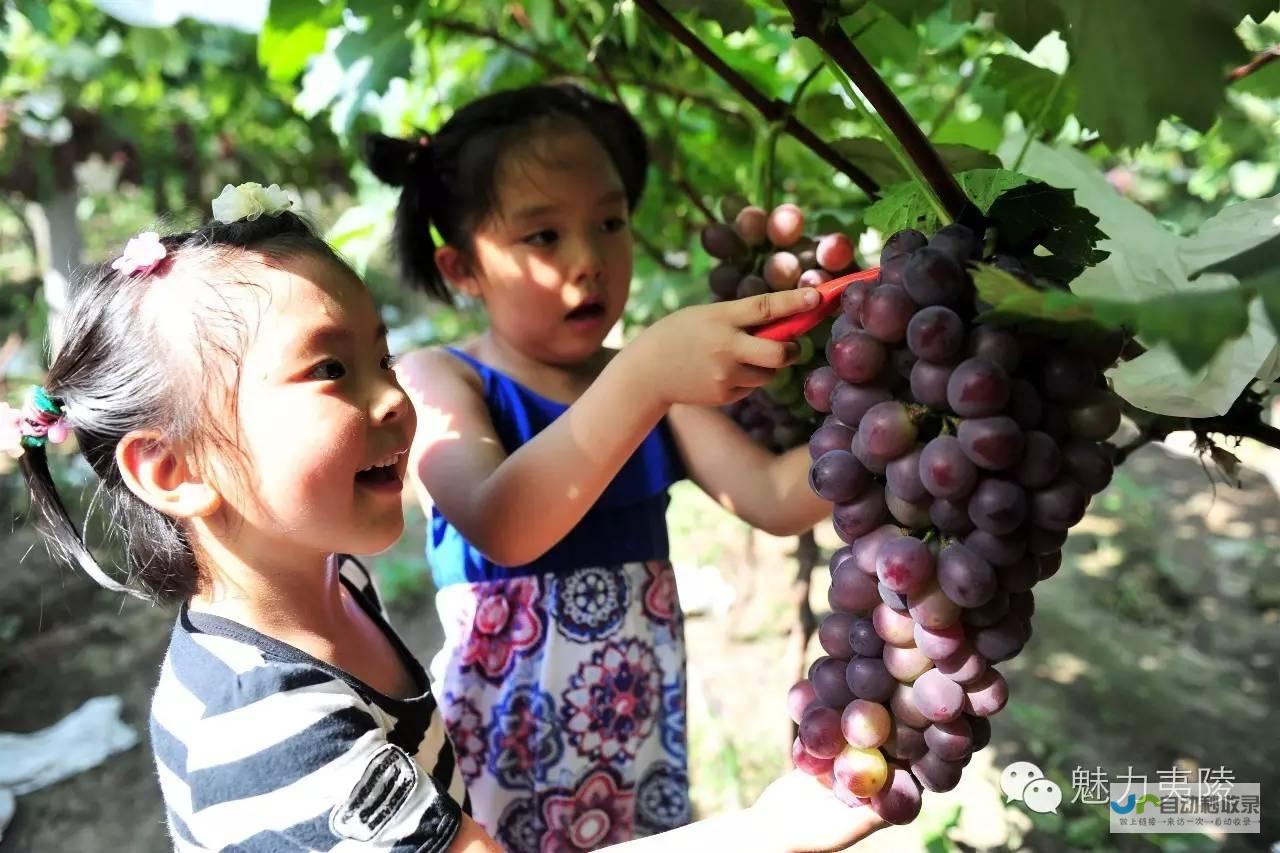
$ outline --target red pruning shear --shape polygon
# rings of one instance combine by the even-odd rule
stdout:
[[[875,267],[835,278],[814,287],[821,296],[821,301],[814,308],[763,324],[751,330],[753,335],[773,341],[790,341],[816,327],[823,319],[839,310],[843,293],[849,285],[856,282],[873,281],[879,277],[880,267]]]

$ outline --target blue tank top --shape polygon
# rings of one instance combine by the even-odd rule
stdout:
[[[667,558],[668,536],[665,518],[669,487],[685,476],[669,427],[665,420],[648,435],[581,520],[562,540],[533,562],[510,568],[493,563],[463,537],[434,505],[429,521],[426,553],[436,588],[458,583],[484,582],[534,574],[567,572],[579,568]],[[449,348],[449,352],[472,367],[482,380],[484,397],[495,429],[507,453],[513,453],[567,411],[567,405],[549,399],[460,350]],[[507,523],[520,524],[520,520],[512,517]]]

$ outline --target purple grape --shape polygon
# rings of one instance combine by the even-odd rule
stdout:
[[[973,684],[964,688],[964,711],[970,715],[983,718],[987,718],[994,715],[1004,708],[1008,699],[1008,690],[1006,681],[997,670],[990,667],[983,676]]]
[[[932,723],[924,732],[925,741],[931,751],[937,753],[940,758],[952,761],[962,760],[972,749],[972,730],[966,718],[961,715],[951,720]],[[952,683],[952,687],[959,689],[958,685]],[[961,690],[962,700],[965,691]]]
[[[941,364],[951,363],[959,353],[964,341],[964,323],[954,311],[943,306],[935,305],[920,310],[911,319],[907,327],[906,338],[909,349],[918,358]]]
[[[1007,373],[998,365],[983,358],[970,358],[960,363],[951,374],[947,387],[947,403],[957,415],[968,418],[986,417],[997,414],[1002,410],[1008,401],[1010,393],[1010,385]]]
[[[890,700],[890,708],[895,719],[904,723],[908,726],[918,729],[927,728],[930,722],[919,710],[915,701],[912,685],[899,683],[895,688]]]
[[[1068,531],[1047,530],[1043,528],[1032,526],[1028,533],[1028,551],[1040,557],[1060,551],[1067,539]]]
[[[926,495],[924,500],[917,502],[906,501],[897,496],[890,485],[886,485],[884,491],[885,502],[890,515],[901,525],[910,529],[922,529],[928,527],[931,522],[929,509],[932,498]]]
[[[841,382],[833,390],[830,397],[830,410],[847,426],[856,427],[868,410],[877,404],[890,401],[893,397],[888,390],[876,386],[854,385]]]
[[[1119,427],[1121,420],[1121,405],[1118,397],[1109,391],[1092,390],[1082,402],[1068,413],[1068,423],[1071,434],[1080,439],[1102,441],[1113,435]]]
[[[1024,379],[1014,379],[1010,386],[1010,396],[1007,406],[1007,412],[1019,426],[1026,430],[1032,429],[1040,425],[1043,415],[1043,407],[1039,395],[1032,384]]]
[[[932,662],[917,648],[913,646],[904,646],[886,645],[882,658],[886,669],[895,680],[901,683],[913,682],[923,673],[932,668]]]
[[[978,473],[973,463],[965,454],[958,439],[949,435],[939,435],[928,442],[920,453],[919,478],[925,490],[937,498],[957,500],[967,497],[977,484]]]
[[[879,594],[883,603],[889,608],[896,612],[903,613],[908,612],[908,605],[906,597],[890,589],[882,583],[878,583],[878,588]]]
[[[914,637],[917,648],[932,661],[948,658],[957,653],[965,644],[965,632],[959,621],[941,628],[930,628],[918,623],[914,627]]]
[[[853,430],[843,425],[831,423],[822,426],[815,430],[809,442],[810,457],[814,461],[829,452],[836,451],[849,451],[852,445],[854,434]]]
[[[890,364],[896,376],[891,385],[896,387],[909,380],[914,365],[918,360],[917,356],[908,349],[902,348],[895,348],[890,355]]]
[[[888,702],[897,683],[880,658],[858,657],[849,661],[846,670],[847,685],[856,697],[874,702]]]
[[[865,573],[873,577],[877,577],[876,566],[876,556],[881,545],[890,539],[897,538],[904,535],[900,528],[891,524],[886,524],[861,537],[850,546],[853,559],[858,568]]]
[[[888,237],[881,251],[880,260],[882,266],[888,260],[902,256],[908,255],[928,245],[928,238],[918,230],[912,229],[903,229]]]
[[[904,536],[885,542],[878,551],[876,563],[878,580],[891,590],[906,595],[925,586],[934,574],[935,566],[934,558],[928,547],[919,539]]]
[[[884,343],[899,343],[905,338],[908,324],[916,310],[916,305],[901,287],[890,284],[882,284],[869,293],[860,307],[859,316],[863,329],[875,338]]]
[[[1114,466],[1109,445],[1083,441],[1071,441],[1063,447],[1063,466],[1067,474],[1091,494],[1096,494],[1102,491],[1110,482],[1114,473]]]
[[[841,293],[841,306],[844,317],[853,325],[860,327],[860,321],[859,316],[861,307],[867,296],[878,284],[868,281],[854,281]]]
[[[854,559],[854,546],[848,545],[844,545],[834,551],[829,561],[829,572],[832,576],[837,569],[847,561]]]
[[[993,626],[1005,618],[1008,613],[1010,602],[1009,594],[1002,590],[998,590],[987,603],[978,607],[966,609],[962,614],[962,620],[965,624],[975,628],[985,628]]]
[[[858,538],[873,530],[881,524],[886,512],[883,490],[878,484],[872,484],[863,494],[851,502],[836,504],[832,512],[833,525],[840,538],[847,543],[852,543]]]
[[[946,253],[930,247],[913,253],[907,261],[902,272],[902,282],[907,294],[918,304],[923,306],[944,305],[956,305],[962,302],[967,290],[964,271],[957,261]]]
[[[906,454],[916,445],[917,427],[906,407],[896,400],[877,404],[865,413],[859,425],[858,434],[862,436],[866,450],[887,462]]]
[[[871,798],[870,807],[886,822],[896,825],[905,825],[911,823],[919,814],[922,800],[919,786],[915,779],[907,769],[891,765],[889,778],[883,788]]]
[[[983,657],[966,644],[952,656],[935,661],[935,669],[951,680],[962,686],[973,683],[986,671],[987,665]]]
[[[1021,622],[1030,620],[1035,610],[1034,593],[1029,590],[1010,594],[1009,615]]]
[[[1062,561],[1062,554],[1059,550],[1051,553],[1039,556],[1039,580],[1042,581],[1049,579],[1057,573],[1061,567]]]
[[[861,384],[871,381],[879,374],[887,361],[888,355],[882,343],[864,331],[853,331],[836,340],[832,345],[830,363],[839,378],[849,383]]]
[[[848,633],[848,642],[856,656],[867,657],[879,657],[882,653],[884,646],[884,642],[876,632],[872,620],[866,616],[852,620]]]
[[[886,473],[887,463],[884,459],[870,450],[867,445],[867,434],[860,430],[855,433],[851,448],[855,456],[869,472],[878,476],[882,476]]]
[[[957,439],[962,452],[976,465],[987,470],[1005,470],[1018,464],[1024,453],[1025,437],[1022,431],[1012,419],[1006,416],[995,416],[963,420],[957,428]]]
[[[1068,530],[1082,520],[1088,505],[1088,498],[1083,489],[1072,480],[1061,479],[1048,487],[1033,493],[1031,497],[1030,515],[1036,525],[1051,530]]]
[[[1004,536],[998,536],[982,530],[975,530],[964,538],[964,544],[993,566],[1009,565],[1021,557],[1027,550],[1025,537],[1017,533]]]
[[[889,737],[881,748],[889,756],[904,761],[913,761],[927,753],[927,747],[922,732],[906,724],[899,719],[895,719],[892,723]]]
[[[746,245],[732,226],[726,223],[714,222],[703,229],[701,233],[701,243],[704,250],[713,257],[720,259],[730,259],[739,258],[746,254]]]
[[[809,754],[819,758],[833,758],[841,753],[846,744],[840,725],[841,715],[835,709],[819,705],[810,707],[805,713],[800,722],[798,732],[800,740]]]
[[[1020,622],[1007,614],[1004,618],[992,625],[980,628],[972,634],[972,643],[975,650],[990,662],[997,663],[1012,658],[1020,652],[1025,642],[1025,636]]]
[[[846,562],[833,574],[831,585],[828,591],[829,604],[835,610],[850,612],[869,610],[880,603],[877,581],[859,570],[853,563]]]
[[[903,255],[885,259],[880,265],[880,272],[878,282],[879,286],[888,285],[901,286],[903,282],[903,272],[909,257]]]
[[[959,621],[961,608],[947,597],[935,581],[930,581],[924,587],[908,595],[909,613],[918,625],[933,629],[942,629]]]
[[[989,720],[984,717],[965,716],[971,727],[973,744],[972,751],[976,752],[984,748],[990,743],[991,737],[991,728]]]
[[[978,607],[989,601],[996,592],[998,585],[996,573],[990,564],[969,547],[959,543],[952,543],[942,550],[937,560],[937,576],[940,587],[951,600],[962,607],[969,608]]]
[[[748,274],[742,278],[738,285],[736,292],[736,298],[741,299],[762,295],[772,292],[772,289],[766,281],[761,276],[753,274]]]
[[[831,404],[831,395],[839,380],[834,371],[828,366],[822,366],[810,372],[806,378],[804,385],[804,396],[811,408],[822,413],[828,413],[832,411]]]
[[[917,707],[924,716],[934,723],[948,722],[957,718],[962,713],[965,699],[965,690],[936,670],[929,670],[920,675],[912,685],[913,695]]]
[[[1069,410],[1058,404],[1046,401],[1042,403],[1042,415],[1038,427],[1042,431],[1061,443],[1068,441],[1070,437],[1067,419]]]
[[[915,450],[889,463],[886,467],[887,484],[899,499],[910,502],[918,502],[930,495],[921,481],[920,461],[922,450],[918,446]]]
[[[1072,404],[1082,401],[1093,387],[1097,372],[1088,360],[1066,350],[1060,350],[1047,355],[1043,366],[1041,386],[1049,399],[1059,403]]]
[[[953,536],[963,536],[974,529],[974,525],[968,514],[967,499],[958,501],[936,498],[930,506],[930,518],[933,524],[943,533]]]
[[[1021,460],[1014,469],[1014,475],[1018,482],[1025,487],[1032,489],[1045,487],[1056,478],[1061,468],[1062,458],[1057,442],[1045,433],[1038,431],[1025,432],[1024,448]]]
[[[977,527],[995,535],[1006,535],[1016,530],[1027,516],[1027,502],[1024,490],[1015,484],[1005,480],[986,478],[979,483],[969,501],[970,516]]]
[[[825,617],[819,626],[818,633],[819,642],[826,652],[835,657],[848,659],[854,656],[854,650],[850,643],[850,628],[854,618],[850,613],[832,612]]]
[[[917,402],[935,409],[945,409],[947,405],[946,389],[953,371],[953,367],[920,360],[913,365],[910,377],[910,388],[912,396]]]
[[[1001,588],[1010,593],[1019,593],[1029,591],[1040,578],[1040,563],[1039,558],[1032,554],[1028,553],[1010,565],[1001,568],[998,573]]]
[[[951,791],[958,785],[964,766],[961,762],[944,760],[931,751],[911,762],[911,771],[913,776],[925,789],[935,793]]]
[[[711,291],[718,297],[724,300],[736,299],[738,286],[743,276],[743,268],[733,263],[723,262],[712,269],[709,275],[709,283]]]
[[[809,677],[819,701],[828,708],[841,709],[854,698],[845,679],[846,662],[842,658],[824,657],[818,659],[809,671]]]
[[[973,357],[980,357],[997,364],[1009,374],[1017,370],[1021,359],[1021,350],[1016,336],[1007,330],[989,326],[980,326],[973,329],[968,342],[968,354]]]
[[[914,646],[914,623],[911,617],[906,613],[897,611],[887,605],[882,604],[874,609],[871,616],[876,633],[889,645],[903,647]]]
[[[809,484],[814,493],[825,500],[835,503],[844,503],[852,500],[864,491],[871,482],[871,476],[852,454],[846,450],[833,450],[824,454],[812,463],[809,474]]]
[[[954,259],[958,264],[964,264],[977,256],[981,247],[980,237],[974,233],[972,229],[959,223],[952,223],[939,228],[930,239],[928,244],[929,248],[940,251]]]

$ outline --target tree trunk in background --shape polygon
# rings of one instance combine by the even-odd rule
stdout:
[[[51,350],[55,352],[60,343],[60,332],[69,297],[71,275],[82,263],[83,239],[76,213],[78,193],[74,187],[66,191],[59,191],[41,202],[31,202],[26,205],[25,215],[34,239],[38,266],[43,280],[43,293],[48,311],[48,337]]]

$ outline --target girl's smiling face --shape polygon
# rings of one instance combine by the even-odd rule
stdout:
[[[285,547],[301,556],[334,553],[372,554],[392,545],[403,529],[401,490],[415,424],[414,412],[394,375],[386,341],[386,332],[368,290],[353,274],[327,259],[304,255],[277,266],[266,266],[252,278],[258,286],[244,289],[250,336],[242,359],[235,415],[244,465],[243,486],[224,494],[223,511],[262,547]]]
[[[604,148],[583,128],[563,125],[536,133],[525,145],[502,156],[497,184],[496,212],[473,232],[473,253],[466,261],[452,265],[454,285],[484,301],[493,332],[527,356],[549,364],[577,364],[594,355],[625,307],[632,275],[633,249],[626,193],[620,176]],[[442,257],[442,269],[452,266]]]

